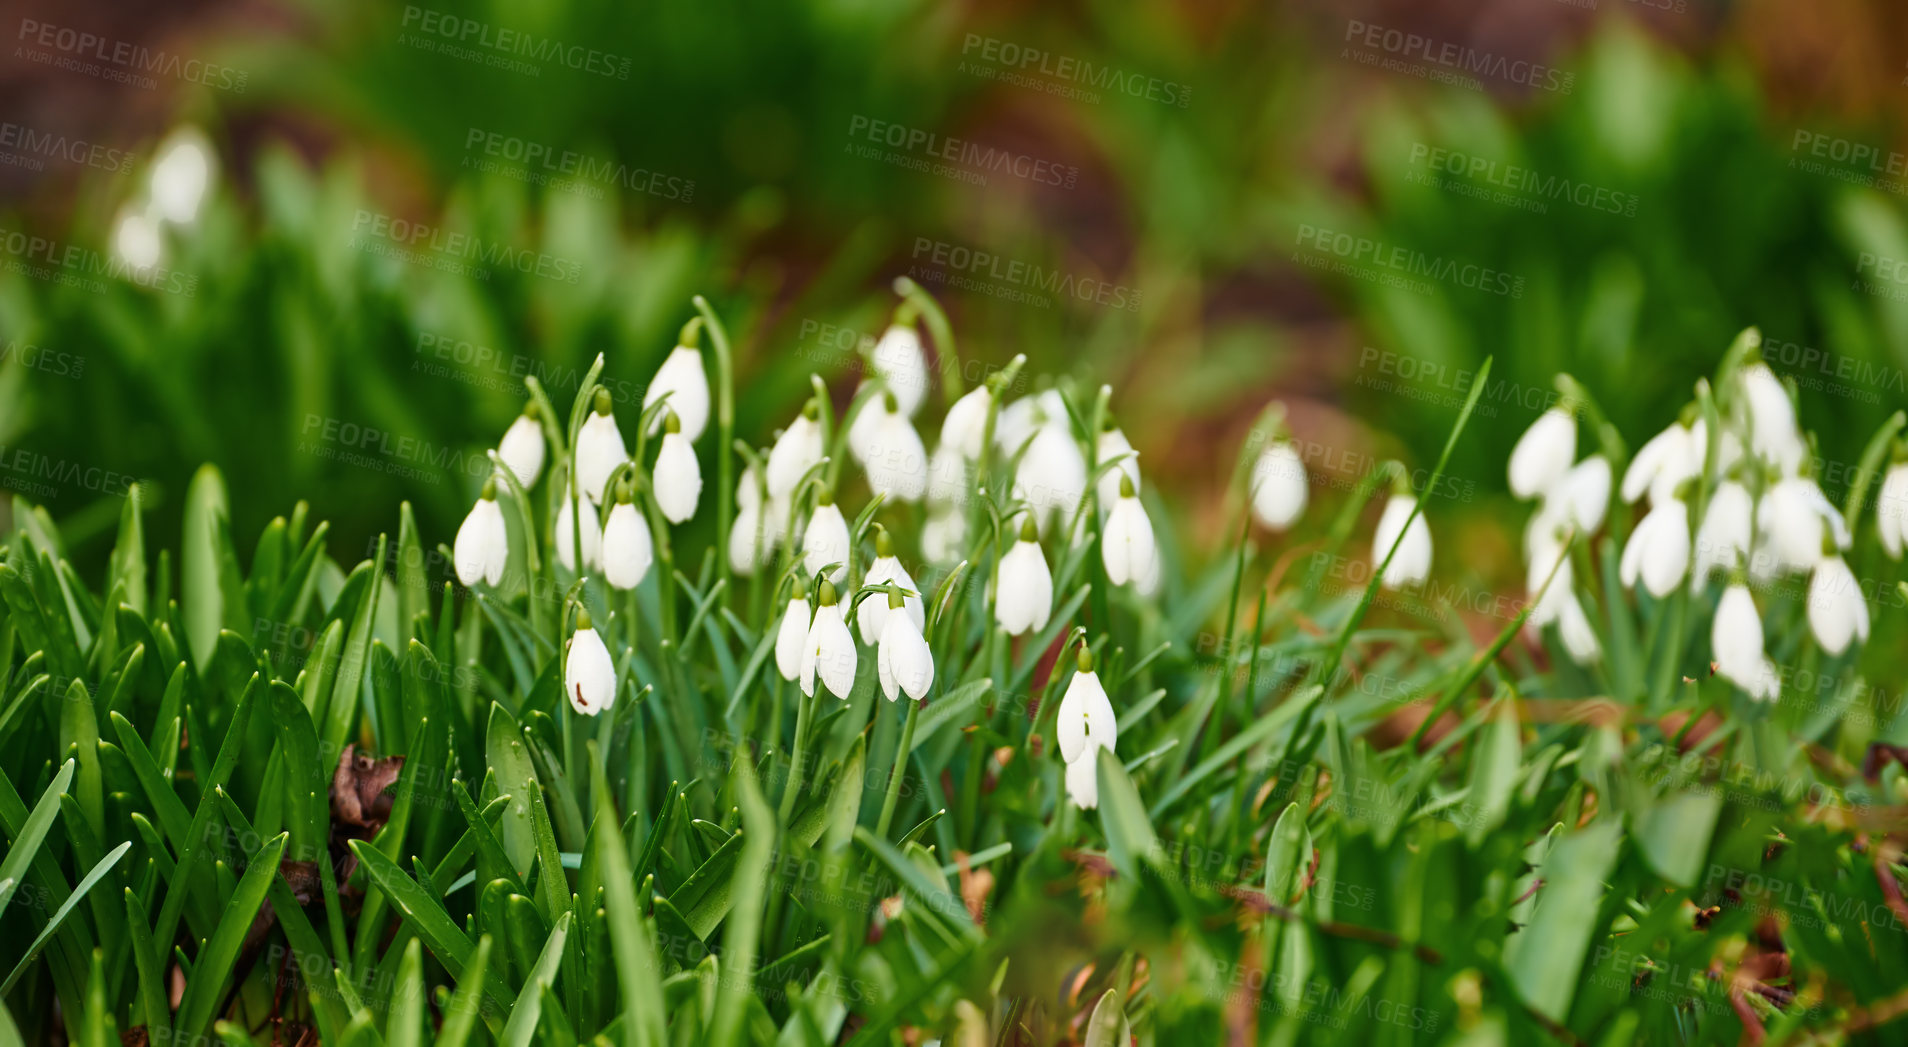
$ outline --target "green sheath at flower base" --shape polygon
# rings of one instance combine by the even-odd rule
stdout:
[[[496,482],[494,476],[487,478],[480,492],[480,500],[487,501],[495,501],[496,497]]]
[[[1077,655],[1076,662],[1079,673],[1090,673],[1094,671],[1094,659],[1090,648],[1083,644]]]
[[[820,583],[817,593],[817,607],[833,606],[837,603],[838,597],[836,589],[832,582],[824,578]]]
[[[593,404],[594,413],[598,415],[608,415],[612,413],[613,405],[613,398],[607,389],[599,387],[594,393]]]

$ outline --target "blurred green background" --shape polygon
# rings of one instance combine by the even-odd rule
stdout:
[[[1495,355],[1494,385],[1454,462],[1458,499],[1432,519],[1460,552],[1440,569],[1515,586],[1514,527],[1501,512],[1504,456],[1564,369],[1584,380],[1632,447],[1660,428],[1740,327],[1759,324],[1822,438],[1823,486],[1838,502],[1863,440],[1907,395],[1908,305],[1885,260],[1907,258],[1901,141],[1908,17],[1886,2],[1371,4],[997,4],[727,3],[625,6],[521,0],[467,4],[299,4],[280,1],[139,10],[43,2],[24,6],[4,75],[7,121],[42,137],[2,141],[0,482],[48,507],[89,560],[105,557],[115,476],[150,479],[173,508],[192,469],[212,460],[233,482],[233,533],[249,534],[302,497],[331,522],[335,555],[356,559],[410,498],[429,544],[449,539],[482,479],[481,459],[522,405],[521,374],[538,373],[559,404],[598,351],[626,421],[698,292],[710,296],[740,340],[738,432],[759,446],[786,420],[815,370],[846,400],[855,344],[885,325],[894,276],[911,273],[945,301],[973,368],[1028,353],[1031,369],[1113,384],[1115,412],[1192,535],[1212,537],[1230,453],[1267,399],[1285,398],[1318,486],[1343,488],[1380,455],[1428,466],[1481,359]],[[144,193],[154,147],[181,124],[204,129],[219,167],[198,221],[166,230],[161,290],[104,273],[121,209]],[[162,56],[144,82],[118,82],[118,45]],[[1019,301],[1029,269],[1083,292]],[[126,153],[110,171],[95,152],[45,146],[46,135]],[[163,507],[149,518],[161,546],[173,542],[179,516]]]

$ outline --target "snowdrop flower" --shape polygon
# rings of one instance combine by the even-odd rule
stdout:
[[[1069,418],[1064,399],[1057,389],[1048,389],[1038,394],[1025,397],[1008,404],[999,413],[996,420],[995,439],[997,448],[1008,455],[1014,453],[1039,429],[1052,426],[1066,430]]]
[[[1563,605],[1558,622],[1559,634],[1568,655],[1580,666],[1592,665],[1598,661],[1601,653],[1598,638],[1578,599],[1573,593]]]
[[[480,579],[495,587],[501,581],[508,561],[509,546],[504,516],[495,499],[495,483],[493,479],[485,483],[479,498],[456,535],[453,551],[454,566],[459,580],[465,587],[474,586]]]
[[[1552,529],[1538,533],[1529,542],[1527,576],[1527,591],[1536,602],[1526,624],[1534,630],[1558,620],[1564,612],[1566,604],[1573,602],[1573,565],[1567,555],[1569,547],[1564,539],[1567,532]]]
[[[633,503],[629,490],[619,490],[616,502],[609,511],[603,534],[601,553],[603,575],[610,585],[618,589],[629,590],[639,585],[653,564],[653,547],[651,534],[642,514]]]
[[[1749,589],[1738,579],[1727,588],[1718,604],[1712,626],[1712,654],[1718,674],[1758,700],[1773,700],[1779,694],[1780,684],[1772,662],[1764,655],[1762,626]]]
[[[917,412],[931,383],[927,362],[911,306],[904,304],[871,353],[871,366],[897,400],[902,414],[910,418]]]
[[[952,563],[959,558],[966,535],[966,518],[958,509],[947,509],[931,513],[923,527],[921,541],[923,553],[928,561],[938,564]]]
[[[1573,411],[1564,405],[1546,410],[1516,442],[1509,460],[1509,487],[1514,496],[1523,499],[1533,499],[1566,474],[1575,458],[1576,448],[1576,424]]]
[[[978,459],[983,448],[985,433],[986,417],[993,402],[993,391],[984,383],[967,392],[950,407],[944,419],[940,434],[941,446],[953,449],[969,461]]]
[[[928,481],[927,456],[923,443],[905,414],[900,410],[896,395],[888,391],[879,403],[865,407],[854,424],[862,439],[850,443],[863,465],[872,491],[894,500],[917,502],[925,495]]]
[[[1016,470],[1012,492],[1014,497],[1027,501],[1043,528],[1057,510],[1063,517],[1071,516],[1084,494],[1087,484],[1086,463],[1078,445],[1064,425],[1049,425],[1041,428],[1033,437]]]
[[[850,537],[847,524],[831,493],[825,490],[818,494],[816,507],[811,515],[802,542],[805,569],[811,576],[830,563],[840,564],[829,575],[829,580],[839,583],[845,576],[850,543]]]
[[[1593,455],[1569,468],[1545,494],[1542,511],[1556,513],[1565,524],[1586,535],[1595,532],[1603,521],[1607,508],[1612,482],[1612,472],[1608,460],[1601,455]]]
[[[931,506],[952,507],[964,504],[967,494],[967,463],[958,450],[951,445],[943,443],[935,451],[928,461],[926,497]]]
[[[664,435],[654,470],[654,490],[658,505],[666,519],[677,524],[685,522],[695,514],[702,485],[699,463],[689,440],[682,431],[678,417],[672,408],[664,411]]]
[[[888,701],[896,701],[903,690],[916,701],[925,698],[934,678],[934,666],[930,649],[914,616],[903,609],[903,601],[898,588],[888,591],[885,622],[880,634],[877,652],[877,678]],[[859,614],[865,615],[871,604],[879,601],[863,602]]]
[[[996,617],[1000,625],[1011,635],[1044,629],[1050,617],[1052,600],[1052,577],[1037,540],[1035,525],[1030,517],[1023,517],[1019,539],[999,561],[995,582]]]
[[[194,222],[210,184],[213,171],[213,155],[207,139],[197,128],[186,126],[175,130],[161,146],[151,172],[148,190],[153,209],[164,221],[184,225]]]
[[[565,692],[572,706],[580,715],[594,716],[610,708],[615,700],[615,669],[607,648],[594,628],[587,610],[578,609],[576,631],[571,640],[565,666]]]
[[[1108,427],[1101,431],[1096,444],[1097,462],[1103,467],[1118,456],[1125,455],[1117,467],[1102,474],[1097,485],[1098,496],[1102,506],[1112,505],[1120,495],[1123,477],[1130,480],[1132,487],[1136,489],[1140,486],[1140,474],[1137,456],[1121,430],[1111,424],[1109,419]]]
[[[855,680],[858,656],[853,636],[844,622],[833,583],[823,580],[818,593],[817,605],[803,646],[800,667],[800,681],[804,695],[812,697],[815,692],[815,682],[818,674],[827,690],[844,700],[848,698]]]
[[[1867,641],[1870,623],[1864,595],[1859,583],[1841,556],[1831,554],[1822,556],[1813,573],[1808,592],[1808,618],[1815,636],[1825,652],[1833,656],[1842,654],[1854,640]]]
[[[919,587],[906,569],[893,554],[891,538],[885,529],[876,529],[876,557],[863,579],[863,586],[877,586],[891,583],[916,594],[905,599],[906,614],[914,621],[918,633],[925,628],[924,610]],[[861,604],[856,613],[858,629],[864,643],[874,645],[883,634],[891,605],[886,601],[869,599]]]
[[[164,256],[159,224],[150,214],[129,206],[117,216],[113,239],[114,253],[125,265],[134,270],[144,270],[158,264]]]
[[[1691,424],[1674,423],[1643,445],[1631,460],[1623,477],[1620,492],[1625,504],[1634,503],[1648,490],[1653,502],[1670,500],[1683,482],[1702,473],[1707,444],[1706,426],[1699,420]]]
[[[601,546],[602,532],[596,508],[586,500],[579,501],[566,498],[560,505],[555,525],[557,554],[559,562],[567,569],[576,572],[575,543],[578,526],[573,523],[573,507],[580,504],[580,525],[585,569],[596,569],[601,567]]]
[[[1276,531],[1282,531],[1290,527],[1301,515],[1307,504],[1309,494],[1307,474],[1302,460],[1291,441],[1280,438],[1273,441],[1261,452],[1254,465],[1251,483],[1251,503],[1254,514],[1262,525]]]
[[[801,675],[804,646],[811,626],[811,611],[801,580],[797,577],[792,594],[778,629],[775,651],[777,670],[786,681],[796,681]]]
[[[1766,535],[1777,566],[1790,571],[1804,571],[1813,567],[1821,557],[1825,536],[1832,538],[1837,549],[1848,549],[1850,537],[1845,521],[1838,510],[1827,500],[1814,480],[1797,475],[1779,481],[1765,492],[1756,512],[1756,524]]]
[[[507,430],[499,444],[498,455],[526,490],[534,485],[540,474],[546,454],[544,435],[539,419],[540,410],[535,400],[528,402],[523,411]]]
[[[1793,471],[1807,455],[1807,449],[1798,430],[1794,407],[1786,388],[1766,363],[1758,361],[1741,369],[1740,377],[1749,416],[1751,449],[1757,457],[1784,472]]]
[[[1418,500],[1409,493],[1394,492],[1384,508],[1374,534],[1372,557],[1374,565],[1383,564],[1395,543],[1398,548],[1383,572],[1382,585],[1393,589],[1419,584],[1428,579],[1432,557],[1432,539],[1422,513],[1412,516]]]
[[[1056,717],[1056,735],[1061,755],[1066,767],[1065,783],[1070,800],[1079,808],[1097,808],[1097,776],[1095,772],[1098,748],[1115,751],[1118,731],[1117,720],[1103,685],[1094,671],[1091,652],[1083,647],[1078,656],[1078,668],[1061,700]]]
[[[1751,547],[1754,514],[1752,498],[1744,485],[1732,479],[1721,482],[1710,498],[1696,536],[1694,569],[1690,579],[1692,592],[1699,590],[1717,569],[1728,571],[1747,563]]]
[[[592,504],[602,504],[606,481],[622,463],[628,460],[628,451],[612,411],[612,400],[608,391],[600,388],[595,392],[593,413],[582,425],[578,434],[575,454],[577,482]]]
[[[642,407],[645,412],[667,394],[670,409],[678,416],[681,430],[686,440],[692,443],[699,439],[707,424],[710,408],[709,385],[699,347],[700,318],[695,318],[684,330],[681,342],[664,361],[646,391]],[[660,421],[652,421],[649,434],[654,435],[660,427]]]
[[[1877,530],[1884,550],[1891,559],[1899,560],[1908,541],[1908,460],[1893,462],[1886,473],[1879,490],[1876,509]]]
[[[824,444],[817,405],[811,401],[790,425],[778,436],[769,453],[766,466],[768,491],[772,499],[784,498],[792,494],[801,479],[824,455]]]
[[[1119,472],[1119,496],[1108,515],[1102,538],[1103,561],[1109,580],[1116,585],[1156,580],[1158,572],[1158,551],[1152,526],[1135,492],[1132,478]]]
[[[1650,593],[1659,599],[1668,595],[1684,578],[1689,567],[1691,551],[1687,507],[1683,501],[1673,497],[1652,505],[1652,509],[1634,529],[1621,555],[1619,567],[1620,580],[1626,588],[1635,588],[1639,578]]]
[[[737,513],[730,533],[728,554],[731,567],[735,574],[744,577],[752,576],[759,565],[758,557],[768,555],[779,543],[779,525],[773,513],[773,502],[765,507],[755,465],[749,465],[744,471],[737,487]],[[786,509],[778,519],[786,520]]]

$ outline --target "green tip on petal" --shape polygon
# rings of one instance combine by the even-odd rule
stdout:
[[[893,556],[892,541],[886,529],[879,524],[875,524],[875,549],[878,557],[888,557]]]
[[[679,346],[691,349],[699,349],[704,322],[702,317],[698,315],[689,319],[681,329],[678,341]]]
[[[810,421],[817,421],[820,416],[820,404],[811,398],[805,405],[802,412],[802,416]]]
[[[540,417],[541,410],[537,401],[533,399],[527,402],[522,412],[523,416],[534,420]]]
[[[1038,538],[1037,531],[1031,513],[1023,516],[1019,534],[1019,540],[1025,542],[1037,542]]]
[[[480,499],[486,501],[494,501],[496,497],[496,481],[494,475],[485,481],[480,493]]]
[[[917,323],[920,313],[920,307],[911,300],[903,300],[897,307],[893,316],[892,325],[900,327],[912,327]]]
[[[1120,476],[1120,498],[1131,498],[1137,496],[1131,476],[1122,469]]]
[[[587,609],[579,607],[576,619],[576,631],[579,632],[592,629],[593,627],[591,617]]]
[[[806,586],[803,578],[797,575],[793,580],[791,595],[792,600],[806,599]]]
[[[883,398],[883,404],[886,411],[891,414],[899,412],[898,400],[892,390],[884,391]]]
[[[671,434],[679,433],[681,429],[681,423],[676,413],[672,410],[666,409],[664,417],[664,433]]]
[[[1089,648],[1083,644],[1078,653],[1077,660],[1078,671],[1082,673],[1092,673],[1094,664],[1093,655]]]
[[[594,410],[597,415],[608,415],[612,413],[613,398],[607,389],[598,387],[594,395]]]
[[[816,503],[817,508],[833,504],[834,498],[832,490],[828,488],[824,487],[817,492]]]
[[[818,607],[835,605],[838,599],[837,592],[831,581],[823,579],[818,590],[817,603]]]

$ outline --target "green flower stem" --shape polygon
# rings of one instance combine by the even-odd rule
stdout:
[[[788,824],[796,797],[804,782],[806,766],[804,753],[807,739],[811,706],[814,700],[797,689],[797,713],[794,742],[790,754],[790,768],[788,782],[779,804],[778,818],[783,825]]]
[[[915,281],[905,275],[895,278],[894,291],[918,309],[933,337],[940,366],[945,403],[950,406],[964,394],[962,370],[952,327],[945,312],[931,295]]]
[[[909,697],[903,730],[896,751],[893,766],[875,831],[877,838],[886,839],[897,804],[900,784],[904,776],[907,759],[911,752],[920,703]]]
[[[726,328],[705,297],[698,295],[691,299],[708,329],[717,364],[717,437],[716,450],[718,461],[717,520],[717,578],[727,580],[729,573],[727,554],[729,535],[733,524],[734,470],[731,448],[734,438],[734,381],[732,351]]]

